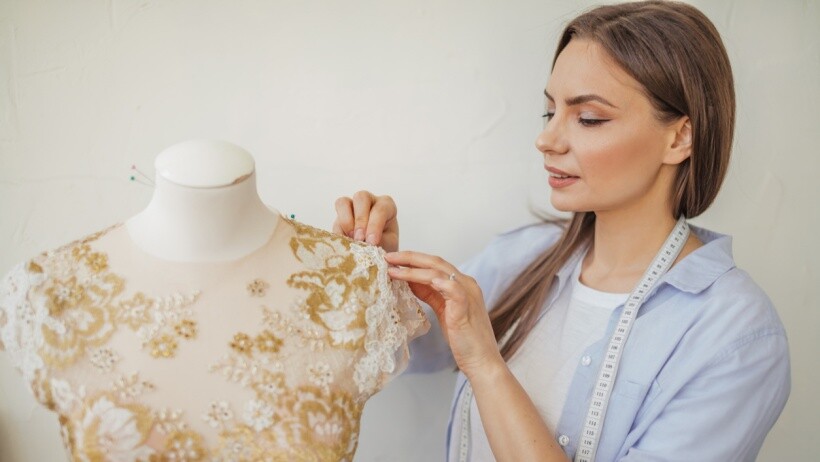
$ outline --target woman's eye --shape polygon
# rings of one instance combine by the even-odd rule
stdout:
[[[579,118],[579,123],[584,126],[588,127],[600,125],[608,121],[610,119],[595,119],[583,118]]]
[[[543,114],[542,117],[543,118],[547,120],[549,120],[554,116],[554,112],[547,112]]]

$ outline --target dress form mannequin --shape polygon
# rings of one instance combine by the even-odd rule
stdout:
[[[190,140],[172,146],[162,151],[155,159],[156,185],[153,197],[147,208],[126,222],[127,230],[134,244],[148,253],[166,260],[191,262],[233,260],[256,250],[266,242],[279,219],[278,212],[267,207],[257,194],[254,161],[248,152],[237,146],[223,141],[205,140]]]
[[[40,403],[58,414],[63,439],[71,460],[115,461],[351,461],[356,450],[360,417],[365,401],[407,366],[408,342],[430,327],[406,282],[389,280],[383,249],[294,221],[267,207],[256,194],[253,158],[242,149],[225,142],[196,140],[174,145],[157,156],[156,190],[148,207],[134,217],[19,263],[0,281],[0,350],[5,348]]]

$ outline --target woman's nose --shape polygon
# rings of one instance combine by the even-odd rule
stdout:
[[[568,145],[560,127],[560,121],[554,119],[551,121],[547,122],[543,130],[540,132],[535,141],[536,148],[543,154],[565,154],[568,150]]]

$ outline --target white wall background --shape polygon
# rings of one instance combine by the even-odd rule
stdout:
[[[18,261],[135,214],[147,204],[152,190],[127,180],[133,163],[151,175],[154,155],[172,143],[199,137],[226,139],[246,148],[256,157],[261,196],[267,203],[308,223],[329,228],[335,198],[363,188],[395,197],[401,212],[402,247],[438,254],[456,263],[481,249],[495,233],[532,221],[527,205],[545,203],[548,189],[534,141],[539,129],[549,65],[561,25],[593,2],[564,0],[232,1],[200,0],[0,0],[0,270],[5,271]],[[788,331],[793,361],[793,390],[787,408],[767,440],[759,461],[807,460],[818,452],[815,418],[819,414],[817,352],[820,252],[817,244],[820,155],[820,0],[757,1],[693,0],[713,20],[724,37],[735,71],[739,111],[734,156],[728,178],[714,206],[694,223],[734,235],[736,261],[763,286],[777,306]],[[441,461],[453,375],[402,377],[367,403],[357,461]],[[6,356],[0,353],[0,461],[64,461],[56,418],[36,405]]]

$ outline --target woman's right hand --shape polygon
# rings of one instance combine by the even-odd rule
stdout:
[[[397,219],[397,209],[395,203],[391,197],[386,195],[380,196],[375,195],[368,191],[361,190],[355,193],[352,198],[344,196],[337,199],[335,205],[337,216],[332,228],[334,233],[342,234],[357,240],[380,246],[387,252],[393,252],[398,250],[399,236],[399,227]]]

